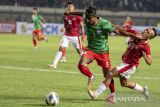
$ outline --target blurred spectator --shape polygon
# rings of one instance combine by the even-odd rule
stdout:
[[[6,5],[21,6],[25,6],[40,7],[63,8],[65,7],[67,2],[70,1],[76,2],[75,3],[79,9],[85,9],[88,5],[92,4],[96,5],[97,8],[101,10],[105,10],[122,11],[141,11],[156,12],[160,12],[160,8],[159,10],[160,4],[160,0],[0,0],[0,5]]]

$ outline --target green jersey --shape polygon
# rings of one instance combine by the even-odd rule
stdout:
[[[34,24],[34,29],[37,30],[41,30],[42,28],[42,24],[41,26],[43,17],[40,15],[32,15],[32,20]]]
[[[85,24],[85,30],[87,37],[88,45],[88,49],[89,49],[95,52],[96,53],[104,53],[108,50],[109,50],[108,38],[108,34],[114,30],[114,28],[110,22],[109,21],[102,18],[99,18],[99,23],[98,21],[97,25],[93,26],[90,26],[86,24],[86,21]]]

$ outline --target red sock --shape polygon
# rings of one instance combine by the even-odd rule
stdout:
[[[66,50],[65,48],[62,54],[62,58],[65,57],[66,57]]]
[[[83,44],[82,46],[82,50],[85,50],[86,48]]]
[[[36,39],[32,39],[32,41],[35,48],[37,45]]]
[[[78,67],[81,72],[82,73],[88,77],[91,78],[92,76],[92,74],[87,66],[86,66],[79,64]]]
[[[110,92],[113,93],[115,92],[114,85],[114,80],[112,79],[109,86]]]

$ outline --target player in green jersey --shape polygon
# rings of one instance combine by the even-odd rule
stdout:
[[[33,13],[32,16],[32,20],[34,24],[34,29],[32,33],[33,36],[32,41],[35,48],[37,48],[37,44],[36,37],[38,41],[43,41],[44,40],[48,41],[47,37],[45,37],[47,36],[43,37],[42,33],[43,35],[42,28],[45,27],[45,23],[44,25],[45,21],[44,18],[40,15],[38,13],[38,9],[37,8],[33,8],[32,13]]]
[[[121,35],[134,37],[138,36],[131,33],[127,32],[116,25],[114,25],[107,20],[97,16],[96,13],[96,7],[94,6],[89,6],[86,11],[84,19],[85,27],[85,32],[87,36],[88,45],[86,50],[84,52],[79,62],[78,67],[81,72],[82,73],[89,78],[88,81],[87,86],[87,90],[89,90],[95,78],[95,77],[91,72],[87,66],[95,60],[96,60],[97,64],[102,67],[102,68],[104,76],[105,78],[108,73],[108,72],[111,68],[110,60],[109,55],[108,33],[114,32],[119,35]],[[109,101],[113,103],[115,102],[114,83],[113,78],[109,86],[111,93],[111,95],[106,99]]]

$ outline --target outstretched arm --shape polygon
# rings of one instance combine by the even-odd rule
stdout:
[[[121,36],[132,37],[140,39],[146,39],[141,36],[139,35],[141,34],[136,34],[129,32],[125,31],[124,29],[117,25],[113,25],[115,29],[113,32]]]

